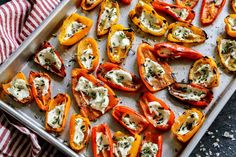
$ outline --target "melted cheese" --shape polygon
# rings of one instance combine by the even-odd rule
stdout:
[[[190,131],[197,125],[199,121],[199,117],[197,113],[193,112],[192,111],[191,115],[188,116],[186,120],[181,126],[178,131],[179,136],[180,135],[184,135],[188,133]]]
[[[127,127],[133,130],[137,130],[138,126],[137,122],[135,122],[135,118],[130,115],[126,115],[122,117],[122,121],[126,124]]]
[[[165,72],[163,68],[159,63],[155,62],[152,60],[148,58],[145,58],[144,67],[147,81],[148,81],[150,85],[154,85],[153,84],[152,82],[158,78],[155,77],[164,77],[162,76],[166,73]]]
[[[45,77],[36,77],[33,81],[33,83],[36,89],[40,90],[41,92],[42,90],[42,95],[44,96],[48,93],[49,87],[49,79]]]
[[[95,3],[97,1],[95,0],[86,0],[86,3],[89,5],[91,5]]]
[[[210,65],[208,64],[203,64],[201,65],[200,65],[196,71],[195,70],[194,74],[201,74],[197,77],[194,77],[193,82],[199,84],[200,82],[200,84],[208,82],[206,83],[210,83],[212,79],[214,76],[213,72]]]
[[[11,87],[7,89],[9,93],[13,96],[18,100],[20,101],[24,99],[24,98],[28,98],[30,96],[29,89],[28,89],[26,81],[22,79],[13,79],[15,80],[11,81]]]
[[[135,141],[134,137],[130,136],[126,137],[123,137],[120,139],[118,141],[115,146],[115,143],[114,146],[114,153],[116,157],[127,157],[129,154],[129,152],[132,147],[133,142]]]
[[[113,34],[112,35],[110,41],[111,48],[118,47],[122,47],[120,48],[124,49],[128,46],[130,45],[130,40],[129,40],[124,32],[125,31],[117,31]]]
[[[70,23],[68,27],[67,27],[65,31],[66,33],[64,34],[66,34],[64,38],[64,40],[67,40],[71,37],[76,33],[85,28],[87,26],[79,22],[75,21],[74,21]]]
[[[100,154],[98,153],[103,152],[107,150],[110,150],[110,145],[109,144],[108,137],[104,134],[101,132],[97,132],[96,134],[96,138],[97,150],[97,154]]]
[[[158,149],[159,149],[157,144],[155,143],[149,142],[145,142],[142,146],[141,148],[140,157],[156,157],[156,155],[158,151]]]
[[[188,13],[187,9],[183,8],[179,9],[181,8],[172,8],[168,6],[165,8],[168,8],[171,12],[175,14],[175,16],[179,17],[181,20],[186,20],[186,19],[189,15],[189,11]]]
[[[198,38],[199,36],[193,33],[192,30],[191,30],[188,28],[180,26],[176,26],[178,27],[175,27],[175,29],[173,29],[172,35],[173,33],[174,37],[180,40],[184,40],[189,39]]]
[[[75,129],[73,141],[75,144],[79,145],[83,142],[84,138],[84,130],[83,130],[85,127],[83,123],[83,119],[81,118],[76,118],[75,121]]]
[[[82,92],[86,95],[89,96],[89,100],[87,100],[88,105],[90,105],[90,107],[103,113],[104,114],[107,107],[109,103],[108,90],[106,88],[102,87],[100,87],[94,86],[92,82],[85,78],[86,77],[81,76],[78,81],[77,86],[76,84],[75,90],[78,91]]]
[[[109,71],[105,74],[105,78],[106,78],[115,84],[122,86],[124,86],[124,83],[127,83],[128,84],[132,82],[132,75],[130,73],[120,69],[118,70],[113,70]]]
[[[103,29],[107,29],[111,27],[111,26],[115,21],[118,17],[117,14],[117,9],[115,8],[111,8],[105,7],[105,10],[102,12],[100,20],[98,25],[100,26],[99,29],[102,27]]]
[[[231,26],[231,29],[235,31],[236,31],[236,19],[234,18],[229,18],[228,21]]]
[[[149,102],[148,104],[149,110],[151,114],[154,113],[154,117],[147,117],[150,119],[154,121],[156,121],[156,122],[154,126],[160,126],[167,125],[167,124],[169,120],[170,115],[170,111],[169,110],[165,110],[161,105],[159,102],[153,101],[154,102]]]
[[[61,69],[62,63],[61,61],[54,51],[51,47],[47,47],[49,48],[46,48],[42,50],[37,54],[38,60],[40,64],[40,65],[45,66],[49,66],[53,65],[59,70]],[[49,71],[49,67],[47,67],[48,69]]]
[[[62,105],[57,105],[55,108],[48,112],[48,115],[47,124],[53,128],[58,128],[62,126],[63,119],[65,106],[65,103],[60,104]]]
[[[95,57],[93,55],[93,50],[90,48],[83,50],[82,55],[80,57],[81,62],[84,67],[88,69],[91,69],[92,68],[92,64],[93,60]]]
[[[199,101],[206,96],[206,93],[202,92],[202,91],[191,88],[192,89],[187,89],[187,91],[185,92],[173,92],[174,95],[181,97],[185,100],[195,101]]]

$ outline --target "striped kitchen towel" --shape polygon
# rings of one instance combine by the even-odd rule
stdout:
[[[4,62],[20,45],[40,24],[60,2],[60,0],[12,0],[0,6],[0,64]],[[52,156],[56,153],[56,149],[51,146],[33,133],[28,129],[19,124],[12,120],[0,110],[0,157],[29,157],[43,156],[48,157]],[[40,146],[40,140],[42,144]]]

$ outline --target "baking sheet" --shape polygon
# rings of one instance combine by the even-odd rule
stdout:
[[[76,154],[68,147],[67,147],[69,139],[69,124],[70,116],[74,113],[79,113],[78,107],[74,100],[71,90],[71,86],[70,84],[71,78],[70,74],[72,69],[79,67],[75,60],[75,56],[77,45],[71,47],[67,47],[60,45],[56,36],[64,18],[72,13],[76,11],[82,15],[86,16],[94,20],[94,24],[88,36],[97,39],[100,53],[100,61],[101,63],[108,60],[106,54],[106,36],[98,40],[95,33],[98,12],[100,7],[90,12],[81,11],[80,7],[77,9],[74,7],[78,5],[76,0],[64,0],[48,19],[44,22],[40,28],[35,31],[32,35],[17,51],[9,60],[0,67],[0,73],[1,75],[0,82],[4,82],[8,81],[19,71],[23,71],[26,75],[28,77],[30,70],[46,72],[45,70],[34,63],[31,56],[39,47],[44,40],[48,40],[60,53],[65,64],[67,75],[64,79],[59,78],[48,71],[47,73],[52,77],[52,97],[61,92],[66,92],[71,96],[72,102],[70,111],[65,129],[61,135],[49,134],[44,131],[44,126],[45,116],[44,112],[40,112],[36,104],[34,103],[23,106],[7,98],[0,102],[0,107],[21,121],[48,141],[55,145],[69,156],[75,156]],[[194,137],[187,145],[183,145],[174,138],[170,131],[164,132],[160,132],[163,136],[164,140],[163,147],[163,153],[165,157],[182,156],[188,156],[207,129],[235,90],[236,84],[233,74],[226,73],[222,67],[219,68],[221,76],[220,86],[213,89],[214,94],[214,98],[211,104],[202,111],[207,115],[207,119],[203,126]],[[120,5],[120,16],[119,23],[127,27],[130,26],[135,30],[136,37],[131,50],[127,58],[122,65],[126,69],[138,75],[136,60],[136,51],[139,43],[144,41],[152,44],[166,40],[162,37],[154,37],[143,33],[132,24],[128,17],[128,11],[134,8],[138,0],[133,0],[130,6]],[[209,39],[203,44],[193,47],[195,49],[199,51],[203,54],[215,58],[217,63],[219,62],[216,57],[216,39],[220,34],[224,33],[224,29],[223,18],[229,14],[229,2],[228,0],[220,15],[213,24],[207,27],[202,27],[207,32]],[[186,82],[190,67],[193,62],[186,60],[177,60],[173,61],[169,61],[175,75],[177,82]],[[163,100],[175,113],[176,117],[185,110],[188,106],[169,95],[166,89],[156,93],[155,96]],[[142,113],[137,102],[139,98],[140,93],[131,93],[121,92],[114,90],[121,99],[120,105],[126,105]],[[109,111],[95,122],[92,122],[92,126],[102,123],[108,123],[113,133],[114,132],[119,130],[128,133],[123,127],[114,120]],[[194,9],[196,12],[196,16],[193,22],[193,24],[201,27],[199,22],[199,16],[201,1],[198,4]],[[88,147],[81,152],[79,155],[92,156],[91,142]],[[11,106],[6,106],[6,102]],[[166,1],[172,3],[172,0]],[[171,18],[166,18],[170,21],[171,21]],[[22,65],[16,67],[15,65]]]

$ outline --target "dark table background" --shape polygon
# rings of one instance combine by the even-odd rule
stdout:
[[[235,92],[225,106],[216,119],[210,127],[208,131],[203,137],[194,150],[190,156],[193,157],[205,157],[209,156],[215,157],[219,156],[220,157],[236,157],[236,140],[224,136],[224,132],[229,132],[230,135],[234,135],[236,139],[236,92]],[[0,5],[8,1],[10,0],[0,0]]]

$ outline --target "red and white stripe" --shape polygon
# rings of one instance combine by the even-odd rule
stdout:
[[[13,0],[0,6],[0,64],[4,62],[20,45],[40,24],[51,12],[60,2],[60,0]],[[42,156],[52,156],[56,153],[56,149],[48,144],[49,143],[43,142],[42,149],[39,143],[38,138],[36,135],[26,128],[17,123],[10,122],[4,114],[0,110],[0,157],[17,157],[21,156],[24,157],[34,157],[39,155]]]

